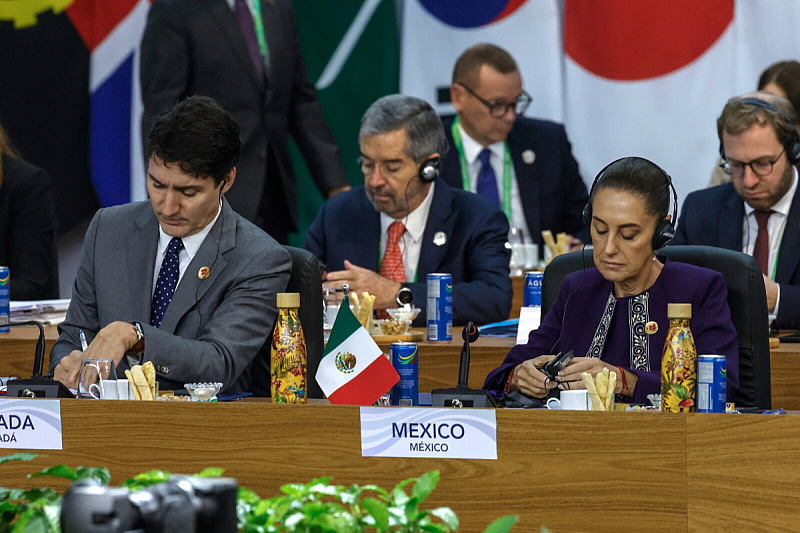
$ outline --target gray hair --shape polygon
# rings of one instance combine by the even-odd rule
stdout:
[[[443,126],[441,121],[431,106],[423,100],[415,97],[397,94],[381,97],[371,105],[362,118],[359,134],[360,138],[387,133],[401,129],[405,130],[407,138],[405,149],[406,154],[417,163],[421,163],[435,153],[444,155],[446,148],[446,143]]]

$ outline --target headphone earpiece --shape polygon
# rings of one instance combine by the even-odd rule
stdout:
[[[788,116],[775,105],[767,101],[754,97],[741,98],[741,103],[760,107],[770,111],[782,117],[785,121],[791,125],[793,133],[784,146],[785,151],[790,164],[795,165],[800,161],[800,133],[798,133],[798,126],[797,121]],[[720,139],[719,149],[719,153],[722,159],[725,159],[724,143]]]
[[[420,166],[418,173],[420,180],[424,183],[430,183],[436,180],[439,175],[440,169],[440,158],[437,156],[426,159]]]
[[[668,187],[672,191],[673,197],[673,210],[671,219],[664,219],[657,224],[651,243],[654,251],[662,248],[675,236],[675,230],[674,225],[677,219],[678,201],[677,193],[670,176],[662,168],[651,161],[644,158],[636,158],[647,162],[659,169],[664,176]],[[611,166],[624,159],[630,159],[628,157],[615,160],[608,164],[598,173],[593,182],[589,194],[589,199],[582,212],[582,217],[585,225],[590,225],[593,216],[592,199],[593,192],[597,184],[602,178],[606,170]]]

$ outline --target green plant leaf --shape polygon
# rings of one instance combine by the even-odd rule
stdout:
[[[388,530],[389,524],[389,512],[386,503],[378,499],[370,497],[366,497],[359,503],[375,521],[375,526],[379,531]]]
[[[79,467],[75,470],[76,480],[91,478],[96,480],[106,486],[110,483],[111,476],[107,468],[103,467]]]
[[[120,485],[127,488],[132,491],[139,490],[158,483],[166,481],[170,478],[171,473],[159,470],[152,470],[150,471],[141,473],[131,478],[125,480]]]
[[[0,488],[0,502],[3,502],[7,500],[17,500],[23,497],[24,493],[23,489],[12,489]]]
[[[418,500],[412,496],[406,503],[404,509],[404,513],[409,523],[415,523],[419,518],[419,509]]]
[[[519,517],[515,515],[508,515],[497,519],[488,526],[484,531],[484,533],[506,533],[511,530],[514,525],[519,521]]]
[[[57,465],[55,466],[46,468],[36,473],[28,475],[28,479],[37,477],[48,476],[61,478],[73,481],[76,479],[76,474],[75,470],[65,465]]]
[[[17,453],[3,456],[0,456],[0,464],[7,462],[16,461],[30,461],[39,456],[39,454],[28,453],[26,452]]]
[[[220,477],[224,474],[225,470],[224,468],[214,467],[207,467],[200,472],[192,475],[197,477],[210,478],[216,478]]]
[[[439,473],[438,469],[433,471],[424,473],[419,477],[411,490],[411,496],[417,499],[421,504],[436,487],[436,485],[439,481]]]
[[[435,516],[444,522],[450,529],[454,530],[458,530],[459,525],[459,521],[457,516],[455,512],[448,507],[441,507],[431,510],[430,513],[431,515]]]

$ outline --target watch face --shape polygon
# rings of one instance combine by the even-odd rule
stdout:
[[[399,304],[403,305],[412,303],[413,299],[413,295],[409,288],[402,288],[398,293],[396,298]]]

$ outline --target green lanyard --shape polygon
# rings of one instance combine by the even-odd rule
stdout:
[[[265,65],[269,65],[269,57],[262,17],[261,8],[261,0],[251,0],[253,8],[252,11],[260,52],[264,59]]]
[[[782,245],[782,239],[781,237],[781,242],[779,243],[779,247],[776,254],[775,260],[772,271],[771,278],[774,282],[776,275],[777,267],[780,253]]]
[[[510,153],[507,143],[504,143],[503,174],[503,211],[510,222],[512,218],[511,207],[511,170],[512,166]],[[451,127],[454,143],[459,155],[462,177],[462,181],[463,189],[470,192],[474,192],[471,187],[468,166],[463,147],[463,143],[459,127],[460,121],[459,117],[456,117]]]

